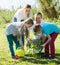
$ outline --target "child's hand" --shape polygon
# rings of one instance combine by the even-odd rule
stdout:
[[[27,38],[27,41],[31,41],[31,39],[29,38]]]
[[[44,48],[46,46],[44,44],[40,46]]]
[[[45,47],[47,43],[42,44],[44,45],[40,45],[43,47]]]
[[[14,34],[12,35],[15,37],[18,35]]]

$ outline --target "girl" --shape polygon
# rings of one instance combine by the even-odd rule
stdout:
[[[21,39],[22,37],[21,36],[24,32],[26,30],[26,37],[28,37],[28,31],[27,28],[31,27],[33,25],[33,20],[29,18],[23,22],[13,22],[13,23],[11,23],[6,27],[6,36],[7,36],[7,39],[9,44],[9,49],[10,49],[11,55],[13,59],[18,59],[19,57],[15,55],[15,53],[14,53],[14,49],[13,49],[13,41],[15,42],[16,45],[16,49],[21,46],[20,45],[22,45],[22,48],[23,48],[23,42],[22,39]],[[18,39],[17,38],[18,37]],[[19,41],[18,40],[19,39]],[[20,39],[19,39],[20,38]]]
[[[42,28],[40,25],[36,25],[34,28],[34,32],[37,34],[41,33],[41,32],[46,35],[46,38],[43,45],[41,46],[44,47],[45,47],[45,57],[49,56],[49,45],[50,47],[50,51],[52,60],[55,56],[55,48],[54,44],[56,37],[57,39],[58,34],[60,31],[60,30],[56,25],[48,23],[44,23],[46,24],[42,24]]]

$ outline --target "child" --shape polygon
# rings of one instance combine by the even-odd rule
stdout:
[[[54,44],[56,37],[57,39],[58,34],[60,31],[60,30],[56,25],[49,23],[45,23],[47,24],[42,24],[42,28],[40,25],[36,25],[34,28],[34,32],[37,34],[41,33],[41,32],[46,35],[46,38],[43,45],[41,46],[44,47],[45,47],[45,57],[49,56],[49,47],[50,45],[50,49],[51,57],[49,57],[53,59],[55,56],[55,48]]]
[[[38,34],[34,33],[34,37],[31,39],[29,38],[28,42],[27,40],[27,45],[26,46],[35,50],[36,50],[35,53],[40,53],[41,52],[43,48],[41,47],[40,47],[44,41],[46,37],[42,32]],[[32,48],[32,46],[33,46],[33,47]]]
[[[23,45],[22,41],[21,36],[24,32],[24,29],[26,29],[26,38],[27,36],[27,30],[28,32],[27,28],[31,27],[33,24],[33,20],[29,18],[23,22],[14,22],[9,24],[6,28],[6,34],[9,45],[9,50],[10,48],[11,55],[13,59],[18,59],[19,57],[15,55],[13,47],[13,41],[14,41],[16,45],[16,50],[19,46],[20,47],[21,44],[23,49]],[[18,42],[17,37],[17,35],[19,39],[20,38]],[[20,44],[19,45],[19,43],[20,43]]]

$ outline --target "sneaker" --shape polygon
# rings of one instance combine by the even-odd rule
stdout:
[[[50,55],[49,59],[54,59],[56,57],[51,57]]]
[[[44,58],[48,59],[49,57],[49,55],[42,54],[41,57]]]
[[[12,59],[16,59],[16,60],[20,58],[17,56],[12,56]]]

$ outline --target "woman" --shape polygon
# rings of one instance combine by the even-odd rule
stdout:
[[[29,18],[23,22],[13,22],[13,23],[11,23],[9,25],[7,25],[7,27],[6,27],[6,36],[7,36],[7,39],[9,44],[9,49],[10,49],[11,55],[13,59],[18,59],[19,57],[15,55],[14,49],[13,49],[13,41],[15,42],[16,45],[16,50],[21,45],[22,48],[23,48],[23,42],[22,39],[21,39],[22,37],[21,36],[24,33],[24,30],[26,32],[26,37],[28,37],[28,31],[27,28],[31,27],[33,25],[33,20]],[[18,40],[19,39],[19,41]],[[18,39],[17,38],[18,38]],[[20,39],[19,39],[20,38]]]

